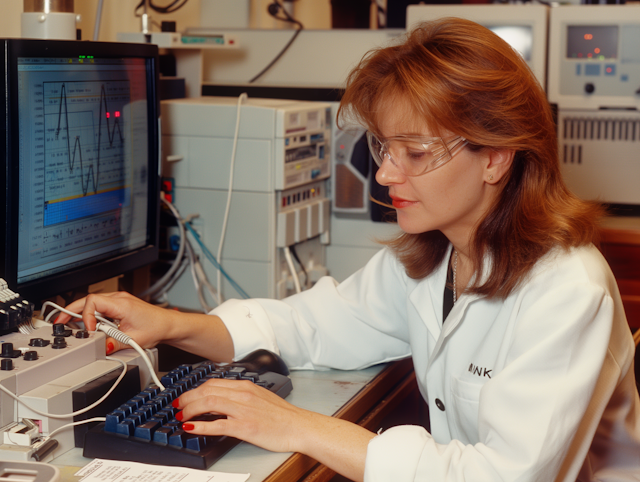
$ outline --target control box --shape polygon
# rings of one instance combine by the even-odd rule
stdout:
[[[638,109],[640,105],[640,14],[640,5],[565,5],[551,8],[549,38],[549,66],[548,99],[563,109],[597,110],[602,109]]]
[[[105,333],[70,329],[62,325],[37,327],[31,334],[11,333],[0,337],[0,385],[19,398],[20,403],[4,391],[0,391],[0,460],[28,461],[32,460],[47,461],[68,451],[76,446],[73,427],[57,432],[49,443],[42,443],[42,437],[65,425],[83,418],[69,416],[74,410],[73,393],[96,379],[115,371],[120,374],[122,364],[105,358]],[[140,376],[138,388],[150,384],[150,374],[139,354],[133,350],[124,350],[113,355],[129,365],[138,365]],[[61,415],[52,417],[43,414]]]
[[[557,105],[558,119],[558,142],[560,166],[565,181],[570,189],[584,199],[601,201],[631,212],[627,207],[640,205],[640,190],[636,187],[640,173],[640,88],[640,5],[562,5],[550,9],[550,19],[548,97],[550,102]]]
[[[226,209],[229,203],[228,219],[220,262],[226,272],[252,297],[282,298],[294,292],[294,285],[285,254],[286,248],[294,249],[307,274],[308,285],[325,273],[325,246],[329,241],[330,202],[327,191],[331,170],[330,156],[331,112],[329,103],[253,98],[245,98],[238,109],[237,97],[209,97],[168,100],[162,102],[163,176],[173,178],[174,204],[184,218],[195,215],[192,225],[212,254],[216,255],[222,235]],[[183,275],[167,293],[171,305],[194,309],[201,309],[192,279]],[[223,286],[223,298],[239,297],[232,285],[225,280]],[[203,256],[203,264],[210,280],[216,280],[216,270]],[[238,114],[239,118],[238,137],[234,139]],[[233,173],[229,170],[235,153]]]

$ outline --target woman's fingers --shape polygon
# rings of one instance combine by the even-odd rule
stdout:
[[[96,313],[106,318],[120,320],[119,330],[124,332],[144,348],[150,348],[154,346],[161,340],[160,336],[166,332],[162,323],[165,310],[147,303],[125,292],[116,292],[103,294],[91,294],[68,305],[66,309],[72,312],[81,313],[83,322],[88,330],[95,331],[97,323]],[[109,337],[106,341],[106,353],[110,354],[130,346]],[[63,313],[57,318],[56,323],[65,323],[72,319],[70,315]]]
[[[211,380],[199,387],[184,394],[173,405],[183,410],[176,415],[177,419],[184,422],[183,429],[190,432],[206,435],[224,435],[236,437],[272,451],[285,452],[294,450],[293,443],[296,424],[295,420],[303,411],[285,401],[273,393],[248,381],[219,379],[221,380]],[[221,414],[227,417],[212,421],[198,421],[199,416],[209,413]]]
[[[95,315],[96,311],[107,317],[116,319],[120,319],[123,310],[117,300],[126,300],[130,295],[126,293],[107,293],[98,295],[91,294],[84,298],[75,301],[66,306],[65,309],[74,313],[82,314],[82,318],[87,329],[91,331],[95,330],[97,322]],[[63,312],[56,318],[55,323],[66,323],[72,319],[72,316]]]
[[[125,344],[113,338],[109,337],[106,340],[106,355],[109,355],[124,349],[131,348],[128,344]]]

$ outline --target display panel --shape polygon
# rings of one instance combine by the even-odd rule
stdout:
[[[567,58],[580,59],[595,59],[599,60],[614,59],[618,58],[618,26],[589,25],[591,26],[567,26]]]
[[[6,47],[5,71],[7,126],[5,197],[12,210],[6,210],[5,257],[4,276],[13,289],[36,300],[102,280],[141,266],[157,258],[159,192],[158,153],[157,47],[148,45],[26,40],[4,40]]]
[[[478,23],[488,28],[499,36],[519,52],[527,63],[542,86],[546,86],[548,13],[550,9],[547,5],[526,2],[521,4],[507,3],[501,3],[475,4],[471,3],[455,4],[432,4],[408,5],[407,10],[407,26],[409,30],[416,27],[419,23],[446,17],[453,17],[464,18]]]
[[[518,51],[527,62],[531,61],[533,45],[533,30],[531,26],[521,25],[499,25],[497,26],[487,25],[488,28]]]

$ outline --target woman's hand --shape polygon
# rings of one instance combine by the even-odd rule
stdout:
[[[305,411],[290,404],[272,392],[249,381],[239,380],[214,379],[208,381],[201,386],[182,395],[172,405],[183,410],[176,415],[177,420],[184,421],[183,429],[192,433],[207,435],[227,435],[241,439],[275,452],[290,452],[298,450],[295,435],[297,428],[301,426],[305,415]],[[191,420],[200,415],[209,413],[222,414],[228,416],[211,422]]]
[[[151,348],[162,342],[201,356],[216,362],[230,362],[234,353],[233,341],[226,327],[220,318],[216,316],[194,313],[185,313],[152,305],[141,300],[126,292],[118,292],[106,294],[92,294],[82,299],[75,301],[66,307],[70,311],[81,314],[87,330],[95,330],[97,322],[95,315],[96,311],[105,317],[120,320],[119,330],[128,335],[143,348]],[[107,354],[129,347],[114,339],[107,338]],[[54,323],[67,323],[72,317],[63,312]]]
[[[284,452],[300,452],[313,458],[350,479],[363,480],[367,446],[375,434],[355,424],[302,409],[287,402],[268,390],[249,381],[217,379],[212,379],[195,389],[188,391],[173,402],[173,406],[182,410],[175,417],[183,422],[183,429],[187,432],[213,436],[226,435],[241,439],[271,451]],[[209,413],[220,414],[228,417],[212,421],[196,421],[197,417]]]
[[[66,307],[67,310],[77,313],[82,313],[82,319],[87,329],[92,331],[96,329],[97,321],[95,315],[96,311],[105,317],[120,320],[120,331],[125,333],[144,348],[151,348],[157,345],[168,334],[171,323],[170,318],[174,312],[149,304],[125,292],[118,292],[105,294],[91,294],[82,299],[75,301]],[[107,338],[107,354],[129,347],[114,339]],[[61,313],[54,323],[67,323],[72,317],[65,313]]]

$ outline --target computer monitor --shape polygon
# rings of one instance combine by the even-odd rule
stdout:
[[[490,29],[502,38],[521,54],[542,86],[546,86],[548,7],[544,5],[522,4],[461,4],[457,5],[448,4],[444,5],[409,5],[407,9],[407,29],[413,29],[419,22],[446,17],[453,17],[464,18],[480,24]]]
[[[0,54],[3,70],[1,77],[5,114],[0,121],[0,154],[2,161],[0,184],[3,205],[0,209],[0,275],[15,292],[35,303],[55,295],[78,289],[151,263],[158,258],[159,190],[159,153],[158,48],[152,45],[115,43],[19,39],[4,39]]]

